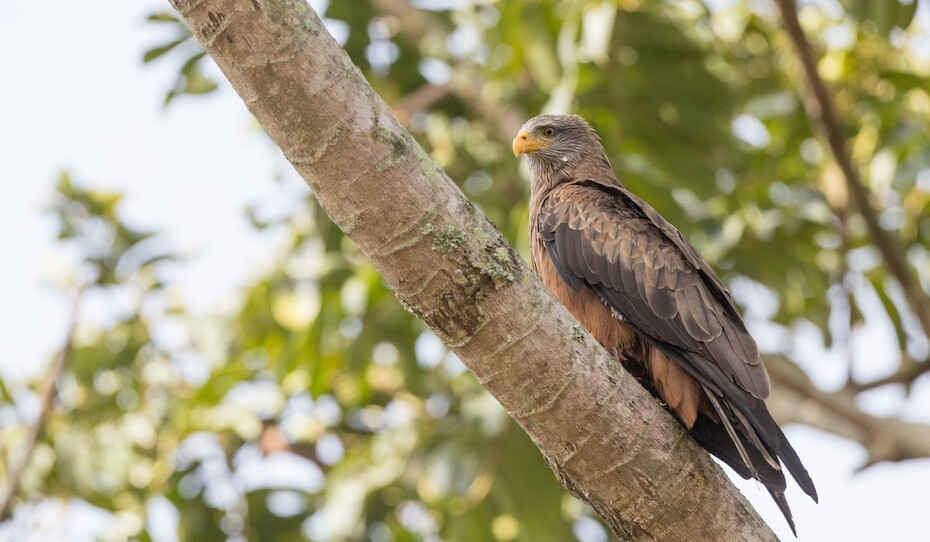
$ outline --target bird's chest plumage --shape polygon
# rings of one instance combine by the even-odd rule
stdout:
[[[573,315],[594,337],[603,346],[614,354],[632,351],[638,343],[636,333],[621,321],[620,315],[614,314],[591,289],[584,286],[575,290],[560,276],[547,251],[539,235],[531,235],[533,268],[542,282],[569,310]],[[533,232],[538,231],[533,227]]]

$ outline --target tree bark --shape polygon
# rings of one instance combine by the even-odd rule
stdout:
[[[307,182],[330,218],[365,252],[405,307],[425,321],[473,372],[534,441],[563,485],[593,506],[621,540],[674,540],[741,541],[776,540],[773,534],[721,471],[668,413],[589,336],[539,282],[499,233],[402,127],[303,0],[171,0],[261,125]]]

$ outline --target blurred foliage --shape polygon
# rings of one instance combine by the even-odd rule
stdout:
[[[111,539],[152,540],[152,519],[174,525],[181,540],[559,541],[608,539],[589,509],[560,489],[532,444],[437,339],[399,305],[357,248],[329,222],[311,197],[294,213],[268,221],[249,211],[254,228],[282,231],[287,241],[272,271],[246,288],[236,313],[207,320],[189,316],[170,283],[185,265],[154,233],[134,230],[119,215],[120,196],[84,190],[64,175],[53,206],[63,246],[82,254],[76,275],[93,286],[88,295],[107,310],[103,321],[84,322],[57,402],[23,483],[22,498],[77,497],[112,513]],[[785,325],[809,321],[831,342],[861,323],[863,296],[850,296],[851,283],[877,295],[906,352],[926,358],[927,341],[910,322],[894,280],[887,276],[825,147],[814,137],[797,96],[797,64],[770,5],[740,0],[714,10],[697,1],[512,0],[495,2],[420,2],[417,10],[402,0],[335,0],[324,5],[327,24],[382,97],[395,106],[426,85],[446,85],[450,89],[422,110],[407,111],[410,130],[508,238],[526,253],[527,190],[500,122],[506,113],[528,116],[549,107],[568,106],[594,123],[621,178],[687,234],[727,280],[763,284],[778,304],[755,315]],[[819,68],[835,90],[853,153],[882,209],[881,224],[898,235],[915,265],[930,277],[930,135],[925,128],[930,112],[929,63],[915,51],[916,29],[908,30],[917,3],[846,1],[803,5],[802,20],[824,55]],[[177,80],[166,93],[166,103],[185,94],[207,94],[216,87],[208,61],[174,14],[157,12],[148,20],[169,29],[165,42],[149,48],[142,61],[177,62]],[[2,426],[2,453],[9,459],[25,433],[23,422]],[[0,382],[0,400],[7,404],[34,392]]]
[[[204,74],[202,69],[205,53],[184,24],[172,11],[160,11],[150,14],[147,18],[148,22],[170,27],[173,35],[167,42],[151,47],[144,52],[142,59],[143,63],[149,63],[157,60],[167,55],[183,58],[183,62],[180,66],[175,82],[165,94],[164,104],[168,105],[175,97],[182,95],[197,95],[208,94],[217,89],[217,83],[215,79]]]

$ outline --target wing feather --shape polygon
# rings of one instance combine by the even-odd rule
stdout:
[[[714,367],[699,365],[693,368],[704,380],[718,387],[723,383],[714,382],[722,377],[762,400],[769,394],[769,381],[754,341],[746,330],[723,285],[677,230],[649,208],[642,208],[627,191],[607,190],[591,183],[566,183],[555,189],[541,207],[538,220],[539,234],[560,275],[576,290],[582,285],[588,285],[616,312],[651,339],[695,356],[687,359],[705,359]]]
[[[664,268],[655,269],[646,267],[646,269],[649,286],[646,291],[648,304],[653,312],[658,316],[666,320],[672,319],[676,316],[678,309],[672,290],[658,285],[657,283],[660,275]]]

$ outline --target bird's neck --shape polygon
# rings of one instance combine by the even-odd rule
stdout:
[[[566,182],[588,180],[611,185],[622,185],[615,175],[603,149],[599,151],[572,159],[568,158],[556,160],[539,160],[530,162],[532,176],[531,195],[533,199],[540,201],[550,192],[558,186]]]

